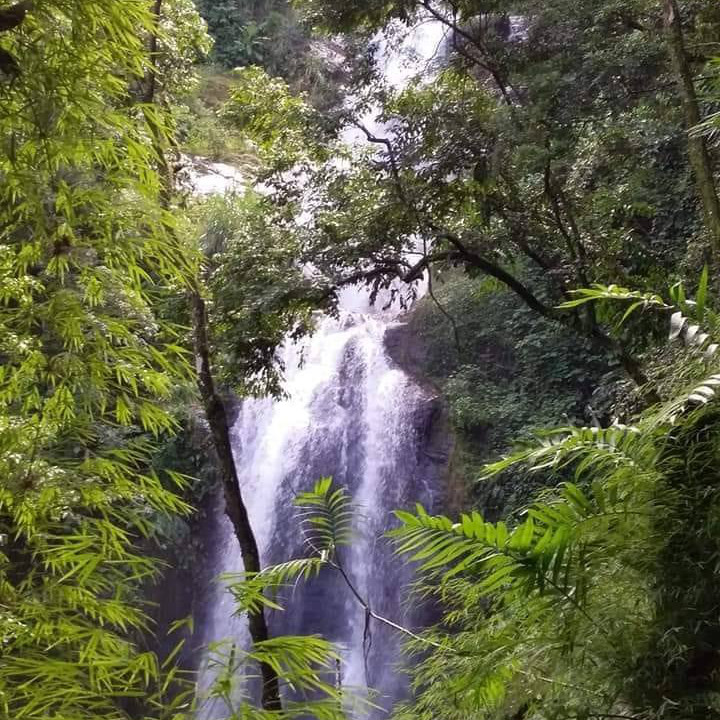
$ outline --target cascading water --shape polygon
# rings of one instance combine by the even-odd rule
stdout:
[[[283,351],[286,398],[245,400],[239,407],[232,426],[233,448],[244,497],[259,546],[263,567],[304,555],[303,539],[292,501],[298,493],[311,488],[316,480],[330,475],[336,484],[345,486],[359,508],[353,545],[345,551],[343,563],[354,586],[375,612],[409,628],[423,623],[422,611],[409,609],[404,591],[412,579],[411,570],[396,558],[383,534],[392,526],[392,511],[420,502],[431,509],[441,497],[448,453],[447,436],[443,433],[442,412],[435,392],[412,377],[389,356],[386,340],[398,327],[398,311],[385,311],[371,307],[365,290],[346,289],[340,297],[338,318],[319,317],[315,333],[300,344],[287,344]],[[285,601],[286,611],[269,613],[270,634],[319,634],[342,648],[341,681],[345,687],[370,688],[378,694],[374,702],[386,710],[407,691],[399,666],[402,638],[386,627],[367,620],[365,610],[338,574],[328,572],[297,586]],[[229,638],[241,644],[248,643],[244,620],[233,617],[232,597],[217,583],[209,593],[199,623],[203,645]],[[385,76],[395,87],[407,83],[414,65],[400,60],[406,49],[413,50],[415,68],[428,62],[441,44],[444,30],[438,25],[426,22],[419,25],[398,53],[385,52]],[[238,545],[219,499],[209,518],[212,549],[208,562],[212,575],[243,570]],[[202,705],[199,720],[214,720],[227,714],[227,708],[219,701]],[[212,683],[212,670],[201,671],[200,692]],[[361,137],[351,133],[344,139],[351,144]],[[219,189],[216,172],[210,191]],[[367,125],[382,130],[371,116]]]
[[[429,453],[428,443],[439,414],[436,395],[416,382],[389,358],[384,342],[387,331],[397,324],[390,313],[341,309],[338,318],[320,318],[316,332],[303,343],[284,348],[287,398],[248,400],[241,405],[232,428],[234,448],[244,496],[265,566],[304,555],[303,540],[293,505],[294,497],[321,477],[332,476],[336,484],[346,487],[358,506],[355,540],[343,559],[354,586],[378,614],[413,628],[423,621],[420,613],[405,606],[403,588],[412,580],[410,571],[394,555],[383,534],[392,524],[391,511],[420,502],[431,508],[440,496],[446,453]],[[402,638],[375,622],[366,627],[365,611],[339,576],[329,572],[300,585],[286,599],[286,612],[269,614],[271,634],[320,634],[343,648],[342,682],[345,686],[368,687],[379,693],[378,704],[387,706],[405,693],[402,675],[396,670]],[[211,595],[203,629],[205,644],[230,636],[242,642],[245,632],[241,621],[232,618],[232,599],[219,585]],[[215,521],[220,523],[212,565],[215,573],[238,571],[243,567],[231,526],[218,511]],[[202,716],[206,720],[222,716],[224,708],[205,706]],[[351,305],[346,292],[344,306]]]

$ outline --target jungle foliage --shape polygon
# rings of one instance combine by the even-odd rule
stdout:
[[[396,713],[398,718],[693,718],[718,716],[716,592],[716,365],[712,306],[717,274],[716,187],[712,172],[716,142],[717,6],[707,2],[495,3],[481,12],[476,3],[402,2],[337,3],[332,0],[300,2],[313,22],[331,32],[402,32],[428,17],[446,27],[444,50],[419,75],[403,86],[389,86],[376,74],[354,89],[354,105],[335,121],[342,135],[289,87],[254,70],[242,74],[226,115],[258,147],[261,177],[278,209],[308,216],[297,232],[302,253],[332,286],[365,281],[377,290],[431,275],[430,293],[413,312],[411,323],[426,342],[424,368],[441,384],[465,443],[477,452],[471,464],[505,450],[513,433],[524,435],[526,447],[489,467],[484,475],[514,480],[535,493],[492,508],[510,516],[488,523],[481,508],[453,520],[403,511],[393,535],[426,580],[421,590],[446,610],[442,622],[409,644],[418,654],[413,676],[416,696]],[[333,563],[322,552],[246,579],[243,592],[263,602],[253,581],[265,589]],[[562,427],[532,434],[532,427],[561,420]],[[687,279],[697,298],[690,303],[678,282]],[[349,132],[358,141],[351,152],[345,144]],[[674,344],[666,344],[668,320]]]
[[[252,162],[253,157],[246,144],[224,121],[220,109],[230,96],[233,86],[234,69],[258,67],[289,82],[295,91],[306,93],[313,104],[331,115],[342,102],[342,86],[348,73],[344,57],[353,54],[331,40],[317,36],[298,11],[286,0],[198,0],[198,10],[206,21],[214,44],[206,62],[200,70],[201,83],[185,97],[175,110],[181,124],[180,140],[186,152],[235,163]]]
[[[628,424],[616,422],[606,427],[561,427],[544,431],[483,471],[485,479],[519,465],[543,476],[547,488],[522,512],[498,523],[487,523],[479,512],[466,513],[457,521],[427,515],[420,506],[415,513],[397,513],[402,525],[392,533],[400,550],[419,562],[428,593],[437,594],[448,609],[443,622],[413,647],[425,657],[414,674],[417,701],[398,711],[397,717],[563,717],[696,718],[718,716],[715,597],[717,574],[714,570],[718,492],[714,471],[717,442],[716,388],[718,380],[714,349],[705,360],[709,337],[696,341],[697,326],[678,309],[648,294],[641,302],[667,317],[666,308],[675,310],[670,329],[686,366],[694,368],[677,384],[686,386],[666,402],[645,411]],[[614,295],[624,314],[640,294],[604,290],[587,295],[597,300]],[[450,669],[453,682],[437,681],[437,672]]]
[[[679,268],[697,272],[713,246],[712,231],[704,224],[673,67],[666,46],[648,39],[664,27],[660,5],[641,1],[619,12],[613,3],[574,3],[558,0],[549,4],[498,4],[489,15],[478,14],[472,4],[442,7],[431,2],[350,4],[308,3],[310,15],[331,31],[391,27],[429,17],[445,28],[444,51],[413,80],[390,88],[377,73],[354,89],[353,104],[335,122],[363,140],[352,158],[328,129],[327,118],[311,109],[253,106],[252,97],[262,97],[256,74],[243,74],[228,107],[229,119],[263,150],[264,168],[257,174],[275,187],[278,206],[284,210],[302,194],[313,221],[302,226],[302,243],[307,257],[335,283],[361,279],[387,287],[398,277],[410,282],[418,280],[426,268],[439,271],[455,265],[470,274],[490,275],[513,291],[534,311],[591,340],[597,352],[610,352],[641,385],[645,378],[634,356],[643,351],[642,343],[614,343],[590,312],[555,309],[571,289],[595,282],[613,282],[648,289],[664,283]],[[708,49],[687,57],[690,67],[700,73],[713,48],[703,43],[715,11],[712,2],[688,7],[687,46]],[[268,127],[282,126],[282,137],[268,149]],[[513,35],[509,17],[516,12],[525,25]],[[288,177],[283,170],[305,160],[302,173]],[[266,77],[268,90],[279,81]]]
[[[418,663],[410,670],[416,696],[395,710],[395,718],[702,718],[718,716],[717,670],[720,657],[715,639],[720,631],[716,615],[717,575],[715,571],[718,489],[713,469],[717,464],[717,346],[706,332],[698,339],[698,319],[706,314],[701,288],[697,303],[688,303],[680,292],[673,301],[620,288],[598,288],[578,296],[578,302],[597,302],[629,323],[635,303],[660,316],[686,368],[671,399],[636,416],[630,425],[616,421],[606,427],[562,426],[536,433],[507,456],[485,468],[481,482],[519,466],[541,477],[546,489],[526,507],[497,522],[488,522],[479,510],[467,511],[456,522],[444,516],[429,516],[420,505],[414,512],[397,511],[398,527],[389,533],[400,552],[417,565],[420,580],[414,592],[444,608],[441,622],[418,635],[370,612],[372,618],[405,635]],[[343,572],[340,550],[350,541],[356,509],[345,492],[326,479],[298,497],[299,521],[307,537],[308,555],[239,579],[232,589],[241,606],[259,603],[272,607],[287,586],[331,569]],[[708,311],[707,326],[713,327],[718,319]]]
[[[331,297],[326,287],[304,275],[297,263],[299,252],[291,218],[285,223],[267,223],[264,218],[266,202],[260,194],[249,191],[243,195],[210,198],[194,210],[206,260],[208,291],[213,300],[210,310],[210,323],[213,329],[216,370],[225,384],[234,388],[239,395],[281,395],[283,367],[278,358],[278,349],[285,341],[293,342],[313,330],[313,312],[330,306]]]
[[[410,309],[423,279],[429,292],[413,309],[409,327],[425,346],[422,369],[444,392],[465,453],[468,484],[483,474],[459,520],[400,510],[391,536],[420,574],[419,592],[443,615],[437,625],[418,635],[377,614],[355,588],[342,560],[356,514],[350,497],[326,478],[297,499],[307,554],[274,568],[254,567],[232,581],[237,610],[256,629],[265,609],[282,607],[287,585],[323,572],[340,573],[371,620],[407,638],[414,694],[394,716],[437,720],[695,719],[720,717],[718,489],[718,196],[714,174],[718,139],[718,4],[709,0],[498,0],[481,8],[472,0],[258,1],[124,0],[0,1],[0,718],[16,720],[191,719],[199,701],[221,703],[232,720],[337,719],[369,710],[337,680],[338,650],[321,637],[263,637],[246,648],[226,643],[210,648],[218,675],[203,697],[181,661],[183,639],[164,659],[153,651],[147,585],[161,573],[151,549],[188,540],[191,515],[205,488],[180,471],[214,462],[233,518],[244,512],[229,442],[224,394],[282,393],[279,345],[312,331],[314,311],[332,312],[341,287],[359,283],[395,294]],[[197,203],[182,195],[175,177],[182,147],[242,161],[258,191]],[[381,49],[430,19],[445,32],[435,57],[405,83],[383,79]],[[215,451],[189,452],[178,432],[202,400]],[[491,505],[484,485],[491,476],[511,490]],[[209,54],[224,70],[195,69]],[[274,682],[272,698],[258,692],[259,679]],[[252,530],[238,541],[252,550]],[[507,455],[512,436],[523,443]]]
[[[270,73],[292,78],[302,71],[302,64],[306,59],[311,36],[298,13],[284,0],[199,0],[198,9],[207,22],[209,31],[214,40],[213,59],[219,64],[230,69],[241,66],[255,65],[265,67]]]
[[[157,201],[160,183],[149,135],[165,132],[153,108],[137,100],[151,73],[144,44],[159,31],[146,2],[24,3],[19,23],[1,36],[6,77],[0,82],[2,141],[0,152],[2,235],[0,338],[0,462],[2,469],[0,492],[0,715],[9,718],[126,718],[128,704],[138,701],[144,717],[171,717],[190,701],[192,694],[167,692],[179,669],[161,666],[153,653],[142,651],[135,638],[148,627],[138,593],[140,583],[158,571],[139,543],[157,532],[154,518],[190,512],[178,494],[185,480],[178,474],[152,465],[157,438],[173,431],[175,422],[167,407],[175,386],[186,383],[191,373],[175,327],[159,318],[154,307],[170,292],[181,290],[189,278],[194,256],[169,232],[175,221]],[[169,91],[178,73],[168,68],[160,80]]]
[[[192,510],[183,498],[189,483],[163,453],[179,427],[177,407],[191,396],[193,376],[180,307],[196,282],[201,252],[189,239],[169,194],[174,129],[169,105],[193,83],[193,64],[209,44],[203,25],[190,2],[60,2],[0,4],[1,80],[0,210],[2,218],[0,253],[0,466],[0,717],[11,719],[178,718],[192,716],[196,686],[177,659],[183,651],[182,640],[167,658],[158,658],[147,639],[153,632],[146,588],[160,573],[160,566],[149,554]],[[262,651],[269,662],[280,662],[276,641]]]
[[[477,476],[484,463],[504,452],[516,441],[529,436],[536,428],[561,423],[584,423],[590,414],[605,421],[610,420],[616,396],[621,386],[627,396],[633,394],[624,382],[620,368],[612,368],[609,355],[595,353],[591,343],[569,335],[561,326],[538,316],[509,291],[490,279],[472,278],[453,271],[437,277],[434,293],[441,308],[454,319],[454,328],[431,298],[425,297],[414,308],[409,321],[409,329],[420,348],[417,360],[418,369],[440,388],[447,403],[455,437],[451,481],[478,503],[491,518],[529,501],[540,482],[538,478],[519,469],[505,474],[501,480],[476,485],[467,481]]]

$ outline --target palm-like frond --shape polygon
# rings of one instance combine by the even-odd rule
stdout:
[[[630,425],[615,424],[607,428],[563,427],[545,431],[505,458],[486,467],[483,477],[491,477],[519,464],[530,471],[573,476],[577,481],[546,490],[514,526],[486,522],[479,513],[464,514],[457,523],[444,516],[430,516],[419,506],[415,513],[397,513],[402,525],[392,533],[399,551],[408,554],[426,576],[425,585],[450,608],[442,622],[411,648],[427,657],[413,673],[417,698],[396,716],[403,719],[528,717],[657,717],[659,708],[701,707],[708,716],[717,703],[687,691],[694,681],[696,662],[704,651],[709,626],[716,629],[717,582],[712,570],[718,550],[715,532],[717,500],[717,400],[720,372],[706,368],[716,362],[718,346],[711,337],[718,327],[717,316],[707,307],[708,271],[703,271],[694,301],[686,298],[682,285],[672,287],[668,303],[658,296],[612,287],[580,291],[565,307],[576,307],[587,302],[621,303],[603,317],[621,325],[638,309],[658,310],[670,318],[670,341],[681,340],[686,349],[673,381],[673,399],[647,409]],[[657,697],[658,687],[673,689]],[[708,672],[707,687],[716,687]]]
[[[273,609],[282,609],[275,599],[280,589],[301,580],[306,580],[318,574],[326,562],[325,558],[317,556],[295,559],[278,565],[270,566],[256,573],[225,574],[221,578],[228,583],[228,588],[235,600],[238,612],[256,612],[265,607]],[[270,590],[270,595],[266,594]]]
[[[322,557],[328,560],[333,557],[337,547],[347,545],[352,537],[352,526],[355,510],[350,498],[343,487],[333,488],[332,478],[327,477],[317,481],[312,490],[301,494],[295,500],[306,541],[310,547]]]
[[[710,333],[703,331],[699,323],[695,323],[680,310],[671,314],[669,340],[681,339],[687,347],[691,350],[701,354],[703,360],[707,363],[711,362],[717,351],[720,346],[711,336]]]
[[[410,560],[420,563],[420,572],[441,573],[445,580],[464,572],[480,578],[480,587],[485,594],[491,595],[499,590],[517,590],[527,595],[551,589],[576,605],[590,547],[584,542],[590,522],[594,520],[606,525],[625,515],[629,508],[617,491],[607,491],[599,486],[594,487],[592,494],[586,494],[574,484],[566,483],[557,501],[533,504],[522,523],[511,529],[503,522],[487,523],[479,513],[463,514],[457,524],[444,516],[431,516],[419,505],[415,514],[401,511],[395,512],[403,525],[389,534],[396,540],[398,552],[411,555]]]
[[[561,427],[536,435],[533,441],[506,457],[485,467],[481,478],[490,478],[516,465],[522,465],[532,471],[557,470],[575,463],[576,477],[581,477],[591,471],[595,472],[620,467],[631,467],[639,470],[651,468],[656,454],[638,427],[621,424],[615,424],[607,428],[587,427]]]
[[[700,380],[696,380],[682,392],[658,408],[655,413],[646,417],[643,423],[645,430],[659,435],[664,431],[666,435],[673,426],[677,426],[685,415],[698,411],[709,406],[718,399],[718,390],[720,386],[720,373],[715,372]]]
[[[332,478],[324,478],[316,482],[312,490],[300,494],[296,500],[307,545],[313,554],[309,557],[295,559],[263,569],[259,572],[226,574],[222,576],[235,600],[238,613],[256,612],[263,608],[283,609],[277,601],[278,591],[302,580],[308,580],[317,575],[325,565],[334,562],[337,547],[345,545],[350,541],[354,511],[354,507],[344,488],[333,488]]]

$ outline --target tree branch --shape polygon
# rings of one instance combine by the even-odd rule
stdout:
[[[391,171],[400,201],[413,212],[423,237],[424,250],[422,259],[406,270],[402,269],[405,263],[397,259],[389,260],[368,270],[359,271],[339,280],[335,287],[376,280],[393,275],[408,284],[419,280],[425,270],[430,271],[431,263],[443,261],[457,262],[478,269],[502,282],[519,297],[528,307],[547,319],[555,321],[590,339],[616,357],[629,377],[638,385],[645,385],[648,381],[638,361],[629,354],[623,346],[603,331],[596,323],[591,312],[586,323],[576,314],[562,313],[542,301],[521,281],[496,263],[468,248],[456,234],[437,226],[423,217],[405,191],[400,175],[396,155],[390,139],[376,136],[359,121],[355,125],[364,133],[368,141],[386,147]],[[545,183],[546,191],[553,200],[556,221],[567,243],[573,259],[584,261],[584,252],[574,218],[570,217],[571,233],[566,229],[562,217],[563,201],[566,215],[572,215],[566,199],[554,192],[552,171],[549,166],[546,170]],[[445,240],[453,246],[454,250],[447,252],[439,251],[428,255],[424,230],[432,232],[436,240]],[[548,264],[524,242],[516,241],[523,251],[543,268],[548,270]],[[453,331],[458,342],[457,326],[452,318]],[[649,396],[653,402],[658,398],[652,391]],[[573,235],[577,236],[578,248],[573,243]],[[579,276],[582,282],[584,275],[582,267]],[[426,9],[431,10],[427,4],[423,4]]]
[[[514,103],[508,88],[514,91],[510,85],[503,79],[495,66],[489,60],[490,54],[485,45],[459,26],[455,20],[450,20],[432,6],[429,0],[422,0],[420,4],[433,18],[453,31],[453,48],[460,54],[490,74],[508,107],[513,111]],[[479,51],[485,59],[481,59],[463,50],[458,44],[455,36],[459,36]]]
[[[449,241],[456,250],[451,254],[449,259],[462,261],[471,266],[479,269],[497,279],[508,287],[520,297],[529,307],[548,319],[558,320],[559,313],[553,308],[542,302],[531,290],[515,277],[498,265],[477,253],[466,248],[458,236],[446,230],[441,230],[436,233],[437,239]]]
[[[418,212],[413,203],[409,202],[402,183],[396,156],[392,143],[389,138],[376,136],[362,123],[354,120],[353,124],[361,130],[365,135],[368,142],[375,144],[380,144],[386,147],[388,159],[393,177],[400,200],[414,211],[417,216]]]

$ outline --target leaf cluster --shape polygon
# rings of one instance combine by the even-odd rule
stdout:
[[[176,387],[188,384],[191,374],[179,329],[157,316],[157,306],[171,294],[186,287],[195,269],[195,257],[173,231],[174,220],[159,201],[161,182],[151,139],[169,132],[156,108],[134,104],[137,88],[146,81],[151,65],[145,43],[157,28],[147,1],[58,2],[33,3],[22,22],[0,40],[16,61],[15,78],[0,80],[0,288],[0,652],[0,715],[15,718],[127,718],[132,706],[145,717],[180,717],[191,705],[192,695],[172,662],[163,668],[154,653],[143,651],[141,637],[152,630],[140,599],[140,585],[156,575],[159,567],[143,552],[143,544],[157,533],[156,517],[183,515],[190,510],[179,496],[185,482],[181,474],[157,472],[152,465],[158,439],[176,429],[169,405]]]
[[[699,673],[697,664],[718,630],[710,609],[719,577],[709,569],[717,546],[712,537],[718,498],[712,467],[718,446],[714,364],[709,370],[695,366],[695,377],[682,393],[636,417],[632,425],[615,424],[605,428],[562,427],[543,433],[484,471],[487,478],[519,465],[543,476],[546,489],[520,516],[491,524],[476,512],[463,514],[457,522],[429,515],[419,506],[415,513],[397,513],[403,525],[390,534],[426,579],[427,592],[436,596],[445,608],[444,621],[411,646],[424,657],[413,672],[416,700],[398,709],[397,717],[552,717],[702,717],[718,713],[714,663],[708,662]],[[600,287],[579,296],[631,306],[640,301],[664,313],[669,305],[660,298]],[[698,304],[703,306],[704,283],[701,279]],[[692,362],[692,342],[684,362]]]

